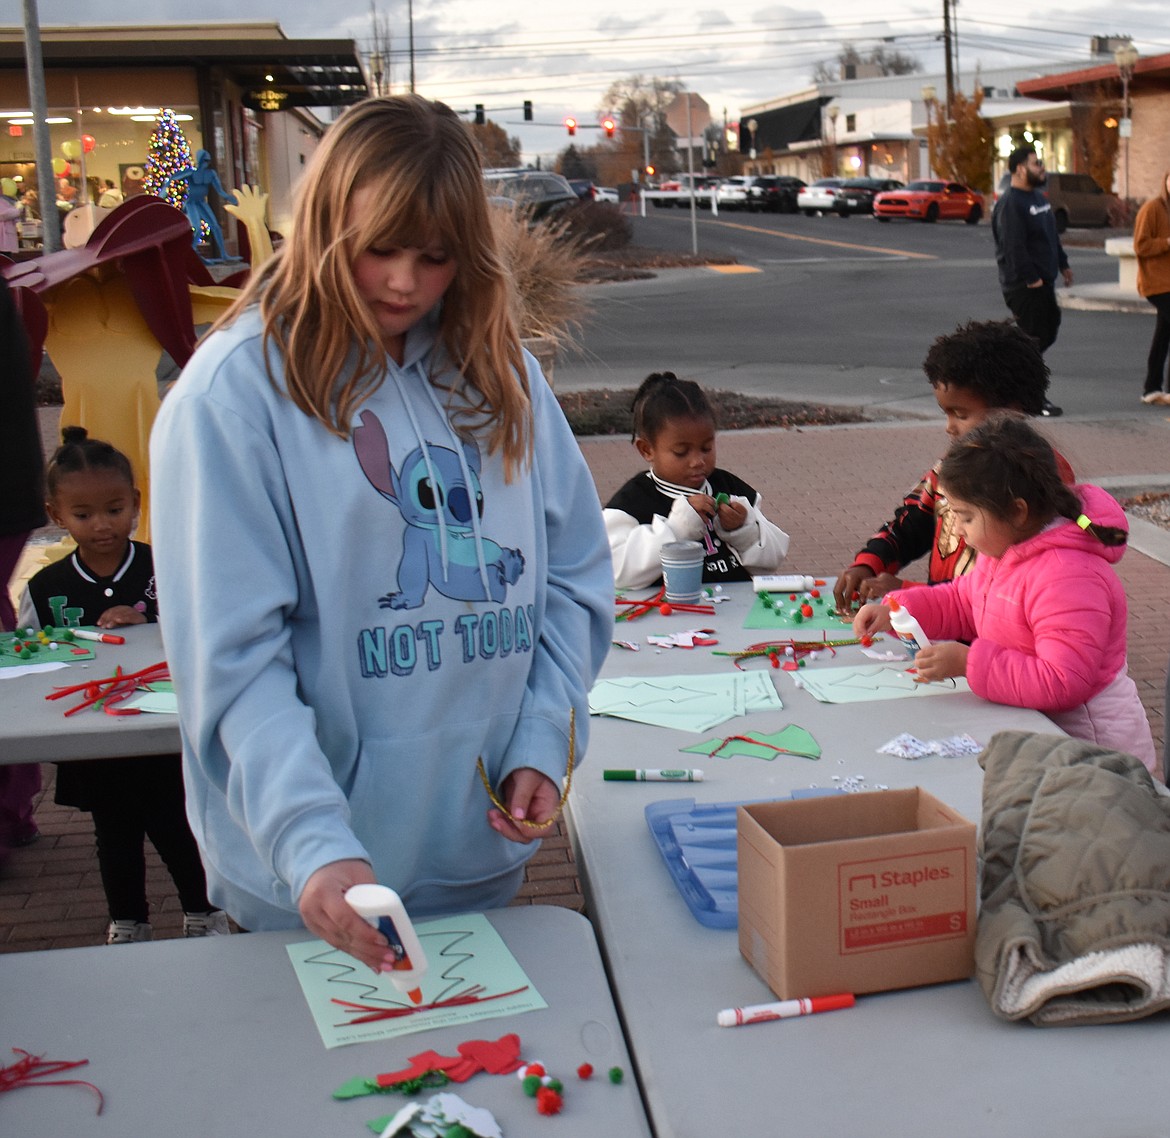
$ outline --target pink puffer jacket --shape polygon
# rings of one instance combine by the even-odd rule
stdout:
[[[1012,546],[998,559],[980,554],[971,573],[947,583],[891,593],[917,619],[930,639],[970,641],[966,675],[973,692],[990,701],[1042,711],[1072,735],[1137,756],[1151,770],[1154,764],[1153,739],[1135,686],[1126,673],[1127,604],[1124,589],[1113,567],[1123,554],[1126,546],[1107,546],[1069,520],[1058,519],[1041,533]],[[1098,524],[1128,529],[1125,516],[1115,499],[1097,486],[1076,486],[1085,514]]]

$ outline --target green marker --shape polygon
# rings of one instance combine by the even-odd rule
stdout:
[[[675,781],[692,782],[703,781],[703,771],[696,769],[606,769],[603,773],[603,781]]]

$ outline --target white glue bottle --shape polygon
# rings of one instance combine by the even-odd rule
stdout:
[[[345,894],[345,900],[357,914],[387,937],[390,950],[397,960],[383,969],[396,988],[408,996],[414,1004],[421,1004],[422,994],[418,985],[428,968],[428,961],[400,898],[394,890],[380,884],[360,884],[350,887]]]
[[[895,633],[909,652],[913,660],[919,649],[930,646],[931,642],[922,629],[918,621],[893,598],[887,595],[884,602],[889,606],[891,627]]]

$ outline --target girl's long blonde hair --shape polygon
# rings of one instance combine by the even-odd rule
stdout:
[[[439,333],[444,348],[474,393],[469,426],[486,426],[488,451],[502,450],[507,477],[532,455],[532,409],[519,337],[510,307],[510,277],[498,254],[477,151],[464,124],[449,107],[412,94],[370,99],[349,108],[328,130],[298,190],[292,234],[279,252],[258,271],[216,327],[231,323],[250,305],[260,304],[266,359],[273,348],[282,360],[288,397],[302,410],[345,439],[356,410],[382,383],[385,356],[377,324],[357,289],[351,268],[355,256],[369,247],[440,245],[457,261],[457,271],[442,303]],[[379,207],[360,217],[349,217],[353,193],[367,187]]]

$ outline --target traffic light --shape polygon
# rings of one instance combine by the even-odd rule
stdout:
[[[602,120],[601,125],[607,138],[613,138],[617,124],[613,118],[608,116]]]
[[[485,125],[485,108],[483,104],[475,104],[475,125]]]
[[[533,122],[533,105],[531,100],[525,100],[523,104],[523,118],[525,122]]]
[[[575,136],[577,129],[577,120],[572,117],[566,117],[564,120],[564,124],[567,130],[568,136]]]

